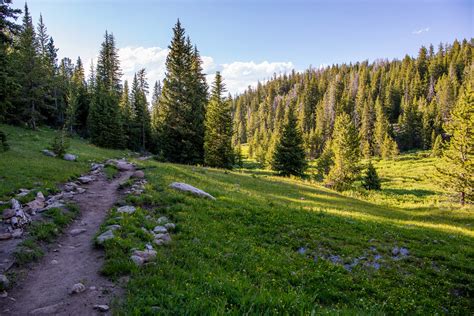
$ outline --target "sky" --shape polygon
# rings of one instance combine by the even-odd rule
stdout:
[[[449,43],[456,39],[473,38],[474,0],[397,0],[332,0],[321,1],[313,0],[176,0],[172,1],[132,0],[29,0],[28,4],[35,25],[41,12],[44,21],[59,50],[59,57],[68,57],[75,61],[79,55],[86,66],[97,56],[106,29],[114,34],[119,51],[124,79],[130,80],[138,69],[146,68],[150,85],[164,78],[167,49],[172,37],[172,28],[179,18],[187,33],[202,55],[204,69],[210,84],[216,71],[220,70],[230,92],[234,94],[243,91],[248,86],[269,78],[275,73],[287,73],[294,69],[301,72],[311,66],[315,68],[340,63],[346,63],[366,60],[402,58],[407,54],[415,56],[422,45]],[[14,7],[23,7],[24,1],[13,0]]]

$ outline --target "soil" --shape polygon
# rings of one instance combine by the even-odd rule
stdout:
[[[100,226],[104,221],[108,210],[112,207],[119,197],[118,189],[120,184],[128,179],[134,172],[133,167],[132,170],[122,171],[113,181],[108,181],[103,174],[97,176],[97,180],[81,187],[88,189],[85,193],[75,195],[72,199],[80,209],[80,216],[66,230],[64,235],[58,239],[52,247],[38,263],[30,268],[27,273],[8,294],[8,298],[0,299],[0,315],[107,315],[110,311],[104,312],[94,309],[94,305],[110,305],[122,295],[120,287],[99,274],[104,261],[104,252],[93,245],[93,239]],[[83,293],[70,294],[72,287],[78,283],[82,283],[87,288]],[[72,237],[71,231],[78,233],[78,229],[86,229],[81,233]]]

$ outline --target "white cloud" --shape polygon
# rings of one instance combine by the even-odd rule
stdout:
[[[225,83],[228,91],[233,94],[243,92],[249,85],[254,86],[260,81],[271,78],[273,74],[288,73],[295,68],[292,62],[272,62],[264,61],[260,63],[235,61],[235,62],[224,64],[217,64],[211,56],[201,56],[203,63],[202,65],[208,84],[211,85],[216,71],[221,71]],[[166,59],[169,49],[165,49],[158,47],[136,47],[128,46],[119,49],[119,53],[120,63],[123,75],[122,80],[128,80],[130,84],[135,72],[142,68],[146,69],[148,81],[151,89],[156,81],[161,81],[165,76],[165,65]],[[90,60],[85,61],[86,73],[89,73]],[[95,66],[97,60],[97,56],[93,58]]]
[[[411,33],[415,35],[420,35],[420,34],[428,32],[431,29],[428,27],[426,27],[421,29],[415,30]]]

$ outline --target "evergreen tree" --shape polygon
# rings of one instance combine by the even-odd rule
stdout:
[[[381,182],[379,177],[374,166],[373,165],[370,161],[365,175],[363,179],[363,185],[365,189],[370,190],[380,190],[381,188]]]
[[[307,166],[303,144],[303,139],[301,130],[297,127],[297,119],[294,113],[293,107],[289,107],[287,114],[286,121],[282,128],[281,137],[277,143],[271,164],[273,170],[277,171],[280,175],[287,176],[292,175],[299,176],[303,176]]]
[[[325,184],[337,190],[343,190],[353,182],[358,175],[360,170],[359,165],[360,158],[359,139],[354,125],[351,121],[349,115],[342,113],[336,118],[332,143],[332,150],[334,154],[334,164],[325,179]]]
[[[443,154],[444,159],[442,168],[438,169],[442,176],[442,180],[447,188],[453,192],[458,194],[460,203],[464,205],[466,201],[472,202],[474,199],[474,92],[472,89],[472,83],[469,83],[452,111],[450,121],[445,127],[450,137],[449,143]]]
[[[209,166],[214,167],[231,169],[234,161],[234,153],[232,149],[232,122],[231,103],[222,95],[226,90],[219,71],[215,76],[215,80],[212,87],[212,91],[210,101],[207,108],[205,123],[204,154],[204,163]]]
[[[163,122],[161,128],[159,150],[168,161],[182,163],[200,163],[203,159],[203,150],[204,128],[203,123],[205,102],[203,93],[204,86],[200,68],[200,60],[190,44],[185,37],[185,31],[178,19],[178,21],[173,29],[174,34],[166,62],[166,75],[160,100],[160,107],[163,112]]]
[[[146,76],[145,69],[140,69],[135,75],[133,80],[130,100],[132,112],[132,127],[130,143],[130,148],[141,151],[145,151],[149,146],[150,136],[151,132],[150,127],[150,114],[148,108],[148,103],[145,95],[148,93],[148,85],[146,81]]]
[[[119,94],[121,89],[120,80],[120,68],[118,55],[113,35],[106,32],[98,60],[96,73],[95,86],[89,111],[88,122],[88,126],[91,140],[94,144],[105,147],[114,148],[122,148],[124,145],[121,116],[119,105]]]
[[[12,106],[16,84],[16,79],[14,75],[14,70],[11,51],[13,48],[13,36],[17,34],[20,30],[20,26],[14,22],[17,18],[17,17],[21,12],[20,10],[11,8],[11,0],[5,0],[0,3],[0,121],[8,120],[7,116],[13,114]]]

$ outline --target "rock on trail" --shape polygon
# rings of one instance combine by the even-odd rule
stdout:
[[[0,315],[103,315],[109,313],[108,305],[113,298],[122,294],[121,290],[113,283],[100,275],[99,271],[103,265],[104,255],[102,251],[94,247],[93,239],[100,226],[105,219],[108,210],[112,208],[119,196],[119,184],[127,180],[135,170],[132,164],[127,165],[121,161],[122,172],[113,181],[109,182],[103,173],[95,172],[92,181],[84,177],[81,182],[86,190],[83,194],[75,194],[70,199],[77,204],[81,212],[80,217],[70,225],[64,233],[51,247],[52,251],[47,252],[43,258],[29,270],[24,278],[20,280],[18,285],[9,292],[7,298],[0,298]]]

